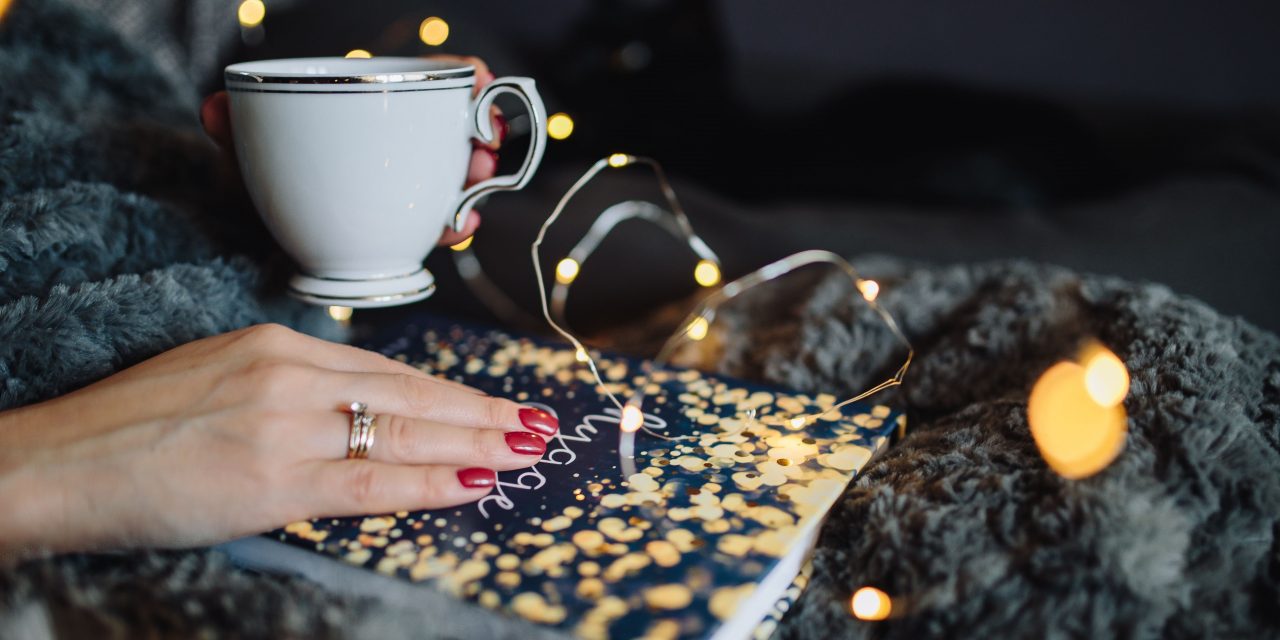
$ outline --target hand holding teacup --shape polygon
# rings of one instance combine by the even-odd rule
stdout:
[[[290,283],[291,294],[313,303],[365,307],[405,304],[431,295],[435,279],[420,265],[437,240],[454,244],[473,232],[478,221],[467,215],[477,198],[493,191],[520,189],[530,180],[545,147],[545,110],[530,78],[495,78],[475,59],[376,58],[372,59],[314,58],[243,63],[227,67],[227,97],[210,98],[201,114],[210,135],[224,141],[230,132],[246,188],[274,237],[301,267]],[[500,135],[490,114],[494,98],[503,93],[515,94],[529,112],[534,131],[521,169],[513,175],[492,177]]]

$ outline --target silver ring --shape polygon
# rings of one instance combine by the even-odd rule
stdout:
[[[374,434],[376,430],[376,416],[367,411],[367,404],[360,402],[352,402],[348,408],[350,415],[350,424],[346,459],[367,459],[370,450],[374,441]]]

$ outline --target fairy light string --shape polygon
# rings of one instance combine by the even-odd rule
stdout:
[[[619,411],[621,435],[619,453],[626,465],[634,455],[636,431],[641,431],[658,438],[671,441],[693,439],[687,435],[668,435],[654,431],[645,424],[643,409],[647,384],[637,384],[624,403],[601,377],[598,365],[584,343],[567,328],[563,312],[569,289],[580,273],[582,266],[606,236],[622,222],[634,219],[648,221],[681,238],[700,259],[694,277],[702,287],[711,288],[720,282],[720,259],[694,231],[661,166],[653,159],[625,154],[614,154],[595,163],[567,191],[541,226],[530,250],[543,318],[558,334],[574,345],[576,359],[588,367],[597,387]],[[658,369],[664,368],[679,347],[688,342],[705,338],[720,306],[753,288],[807,266],[824,264],[834,266],[848,276],[854,288],[907,351],[906,359],[891,377],[864,391],[817,412],[790,418],[789,425],[798,429],[846,406],[892,387],[900,385],[914,357],[914,350],[894,319],[878,302],[879,285],[872,280],[863,279],[852,265],[838,255],[826,250],[806,250],[777,260],[709,292],[682,321],[677,331],[666,340],[656,356],[645,364],[644,378],[647,383]],[[622,202],[603,211],[566,257],[557,264],[554,289],[549,297],[540,252],[548,231],[559,219],[573,197],[601,172],[610,168],[619,169],[631,165],[644,165],[652,167],[670,211],[665,211],[650,203],[639,201]]]

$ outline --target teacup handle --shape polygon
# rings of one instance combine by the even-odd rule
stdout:
[[[533,126],[531,140],[522,166],[516,173],[494,177],[471,186],[462,193],[455,212],[452,228],[459,233],[464,229],[466,216],[480,197],[492,192],[502,190],[518,190],[527,185],[539,165],[545,149],[547,136],[545,107],[536,89],[534,80],[526,77],[502,77],[491,82],[472,102],[470,118],[474,137],[487,144],[495,142],[495,134],[489,112],[494,100],[503,93],[513,94],[520,98],[528,112]]]

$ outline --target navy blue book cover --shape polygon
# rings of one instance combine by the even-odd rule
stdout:
[[[692,438],[673,442],[638,432],[633,469],[619,461],[619,412],[597,388],[572,347],[428,317],[416,317],[398,333],[368,347],[437,375],[550,411],[558,417],[561,428],[536,466],[499,474],[497,489],[479,502],[452,509],[299,522],[271,534],[275,539],[406,581],[429,584],[485,606],[588,638],[653,636],[679,638],[726,637],[729,627],[752,629],[793,581],[822,518],[854,475],[887,445],[892,432],[906,423],[900,412],[882,405],[854,404],[798,429],[788,419],[831,407],[837,399],[828,395],[805,395],[689,370],[664,370],[645,380],[638,359],[597,356],[603,378],[622,399],[637,385],[646,385],[645,425],[658,432]],[[771,575],[772,594],[759,587]]]

